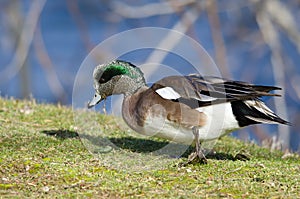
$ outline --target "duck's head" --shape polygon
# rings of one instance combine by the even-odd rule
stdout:
[[[93,74],[95,94],[93,99],[88,103],[88,109],[94,106],[107,97],[116,94],[124,94],[125,96],[130,95],[137,91],[141,87],[146,85],[145,80],[142,73],[140,69],[131,63],[119,60],[115,60],[107,64],[98,65],[94,70]]]

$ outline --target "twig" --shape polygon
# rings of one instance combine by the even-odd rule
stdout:
[[[68,0],[65,2],[67,3],[67,7],[78,29],[80,36],[81,40],[82,40],[87,52],[91,52],[91,51],[94,47],[93,43],[89,35],[89,31],[85,20],[83,14],[82,14],[78,5],[78,1]],[[106,53],[108,52],[103,51],[98,48],[97,51],[93,51],[95,52],[91,54],[93,58],[94,59],[95,59],[97,63],[100,62],[107,59],[106,58],[110,56]]]
[[[41,28],[37,28],[36,35],[36,36],[33,43],[37,58],[45,72],[46,78],[50,88],[52,92],[60,102],[65,102],[66,100],[66,93],[60,81],[54,68],[51,60],[48,55],[42,36],[40,29]]]
[[[185,6],[190,4],[195,3],[195,0],[187,0],[185,1],[169,1],[157,3],[149,3],[145,5],[141,6],[130,6],[120,1],[112,1],[111,6],[114,12],[118,14],[123,17],[130,18],[144,18],[152,16],[168,14],[171,14],[181,9]]]
[[[283,3],[279,1],[273,1],[267,0],[265,3],[265,9],[269,15],[272,21],[282,28],[289,38],[297,48],[298,49],[298,53],[300,53],[300,31],[296,28],[300,28],[298,24],[291,13]]]
[[[270,19],[265,7],[268,1],[262,1],[264,2],[259,2],[255,5],[260,9],[257,9],[256,18],[260,29],[266,43],[270,48],[272,53],[271,60],[273,69],[273,73],[276,84],[284,87],[285,83],[284,66],[283,60],[281,54],[281,47],[277,32],[271,20]],[[278,125],[278,135],[279,139],[283,141],[283,150],[289,147],[290,136],[289,127],[282,125]],[[287,115],[285,96],[283,92],[282,98],[276,98],[274,101],[276,109],[280,114],[284,118],[288,118]]]
[[[207,1],[207,5],[206,7],[208,15],[208,19],[210,23],[213,41],[214,42],[216,58],[216,63],[220,70],[221,70],[221,74],[228,78],[230,77],[230,72],[228,68],[226,56],[226,48],[224,42],[224,40],[222,34],[221,26],[218,14],[218,8],[217,3],[213,0],[209,0],[211,1]]]
[[[165,51],[153,51],[148,58],[146,62],[147,63],[161,63],[167,55],[180,41],[186,32],[189,30],[190,26],[194,24],[197,19],[199,15],[199,10],[195,7],[194,7],[184,13],[180,21],[179,21],[173,26],[172,30],[175,31],[182,33],[183,34],[174,34],[174,32],[170,31],[161,41],[156,48],[157,49],[165,49]],[[145,68],[144,71],[147,75],[151,76],[158,69],[159,65],[157,64],[156,66],[150,67]]]
[[[76,1],[67,0],[67,2],[66,0],[68,10],[69,10],[74,21],[78,27],[79,33],[82,40],[88,52],[92,50],[93,47],[91,43],[89,35],[87,26],[85,22],[78,6],[78,2]]]
[[[226,175],[237,172],[244,168],[245,166],[244,165],[242,166],[232,170],[225,173],[221,176],[221,179],[224,180]]]
[[[17,48],[13,58],[11,62],[5,67],[3,71],[0,71],[1,76],[0,77],[0,83],[5,82],[12,78],[13,77],[17,74],[24,64],[28,55],[30,46],[31,42],[32,43],[34,32],[36,28],[40,15],[46,2],[46,0],[34,0],[36,1],[32,1],[32,2],[27,15],[25,18],[25,21],[22,30]]]

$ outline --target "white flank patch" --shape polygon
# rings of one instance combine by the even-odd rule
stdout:
[[[166,87],[158,89],[157,88],[156,93],[159,94],[162,98],[170,100],[175,99],[177,99],[181,97],[175,90],[170,87]]]
[[[199,128],[199,136],[200,140],[211,140],[216,139],[229,133],[235,130],[240,128],[236,119],[232,111],[231,104],[229,103],[224,103],[220,104],[217,104],[203,107],[195,109],[197,110],[204,113],[207,117],[207,124],[204,126]]]
[[[192,132],[192,129],[182,127],[179,125],[166,119],[163,115],[155,118],[147,118],[145,121],[144,130],[143,134],[147,136],[153,136],[166,139],[172,141],[179,143],[187,144],[189,145],[193,142],[194,138],[194,136]]]
[[[206,114],[207,118],[206,124],[198,129],[199,135],[199,140],[206,141],[214,140],[231,132],[235,130],[240,128],[237,121],[234,116],[232,110],[230,103],[224,103],[195,109]],[[162,112],[161,116],[154,118],[150,117],[146,118],[143,134],[149,136],[154,136],[167,139],[175,142],[180,143],[191,144],[194,138],[191,128],[187,128],[174,123],[165,119],[165,113]]]

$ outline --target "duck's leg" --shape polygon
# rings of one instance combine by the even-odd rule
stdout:
[[[200,162],[200,163],[207,164],[207,160],[204,154],[203,153],[201,146],[201,142],[199,140],[199,133],[197,128],[195,127],[193,127],[193,131],[196,147],[196,151],[191,154],[190,155],[188,158],[188,163],[190,163],[194,162],[197,157],[198,157],[198,158]]]

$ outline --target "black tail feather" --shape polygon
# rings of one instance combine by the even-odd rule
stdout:
[[[253,100],[253,102],[255,102],[262,106],[255,108],[257,107],[248,104],[248,106],[246,101],[237,101],[231,102],[233,114],[234,114],[238,122],[241,127],[250,125],[255,124],[263,123],[272,124],[281,124],[290,125],[290,123],[289,122],[284,120],[274,113],[264,105],[261,101],[257,100]]]

